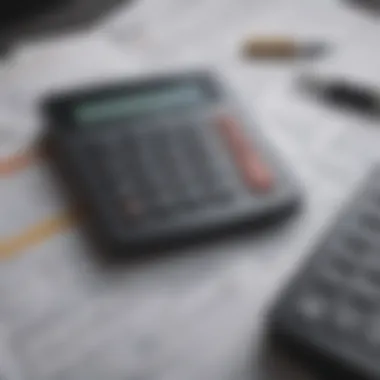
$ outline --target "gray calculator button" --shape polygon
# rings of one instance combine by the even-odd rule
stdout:
[[[222,175],[219,171],[215,162],[216,158],[209,146],[206,135],[201,130],[197,128],[188,127],[183,131],[182,140],[183,151],[187,158],[188,162],[190,175],[193,179],[194,184],[193,193],[197,194],[199,201],[203,202],[207,201],[211,202],[222,194],[226,193]]]
[[[359,259],[363,259],[363,256],[367,255],[371,247],[370,242],[361,234],[359,234],[354,231],[350,231],[344,239],[343,244],[344,248],[346,249],[347,253]]]
[[[319,320],[325,317],[329,307],[327,299],[321,295],[317,294],[309,294],[307,295],[301,296],[297,303],[296,307],[300,315],[304,318],[308,320]]]
[[[369,269],[366,274],[366,280],[369,285],[376,291],[380,291],[380,272],[379,270],[375,270]]]
[[[335,327],[339,330],[343,331],[347,333],[353,332],[360,328],[361,324],[361,316],[359,311],[347,305],[342,305],[344,306],[337,307],[333,315],[333,319]]]
[[[355,263],[349,260],[343,255],[335,255],[328,259],[326,265],[321,268],[325,276],[331,278],[331,280],[340,281],[345,281],[353,275],[357,269]]]
[[[370,345],[375,347],[380,348],[380,316],[377,316],[371,320],[365,325],[363,329],[364,331],[364,335],[366,340]]]

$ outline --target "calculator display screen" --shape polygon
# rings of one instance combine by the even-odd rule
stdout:
[[[126,117],[138,116],[143,114],[172,109],[177,107],[194,105],[199,104],[208,99],[201,86],[187,84],[189,85],[174,86],[141,92],[134,94],[129,93],[125,95],[120,95],[100,100],[84,102],[76,107],[74,112],[76,122],[82,125],[90,125],[95,123],[105,122]]]

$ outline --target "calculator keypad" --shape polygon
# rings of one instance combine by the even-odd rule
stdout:
[[[138,220],[139,216],[149,215],[151,217],[168,215],[173,211],[189,211],[199,209],[218,203],[231,201],[233,197],[235,184],[225,175],[225,171],[215,147],[220,141],[217,130],[210,125],[203,128],[189,124],[177,126],[164,126],[160,128],[152,128],[127,130],[123,129],[120,133],[106,139],[100,138],[90,144],[88,152],[91,160],[95,162],[99,170],[100,179],[109,196],[116,200],[120,209],[124,212],[127,219]],[[226,156],[229,151],[224,147]]]
[[[357,357],[377,355],[380,349],[380,208],[380,204],[375,202],[380,193],[380,169],[373,172],[365,187],[344,213],[331,233],[292,283],[288,291],[275,308],[273,316],[279,329],[295,329],[300,335],[297,339],[304,339],[303,343],[311,342],[313,347],[318,342],[328,348],[331,355],[344,355],[345,349],[355,353]],[[352,358],[347,358],[347,362],[352,362]]]

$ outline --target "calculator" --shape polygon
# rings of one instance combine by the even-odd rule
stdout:
[[[208,71],[203,71],[142,78],[108,84],[51,96],[43,103],[48,125],[48,133],[56,158],[61,162],[85,200],[90,218],[99,236],[111,243],[114,249],[143,248],[202,238],[218,232],[226,232],[236,226],[275,220],[292,213],[299,203],[299,192],[292,175],[252,121],[247,118],[227,87],[216,75]]]
[[[365,184],[355,196],[344,208],[334,225],[318,245],[311,257],[302,268],[276,302],[270,313],[270,321],[272,336],[287,347],[292,349],[318,369],[323,369],[325,377],[337,378],[337,373],[344,374],[343,378],[380,379],[380,364],[379,360],[380,350],[380,167],[373,170]]]

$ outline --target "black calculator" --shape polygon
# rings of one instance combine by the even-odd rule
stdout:
[[[252,122],[245,116],[225,85],[210,72],[202,71],[131,80],[50,96],[45,103],[49,135],[56,156],[71,176],[87,203],[91,218],[100,234],[116,248],[141,248],[204,237],[214,232],[226,231],[237,225],[263,221],[289,214],[299,202],[299,191],[291,175]]]
[[[318,245],[310,258],[278,299],[270,312],[271,330],[274,338],[318,370],[322,370],[324,378],[380,379],[380,201],[380,168],[376,168],[371,173],[365,184],[355,196],[345,207],[334,225]]]

